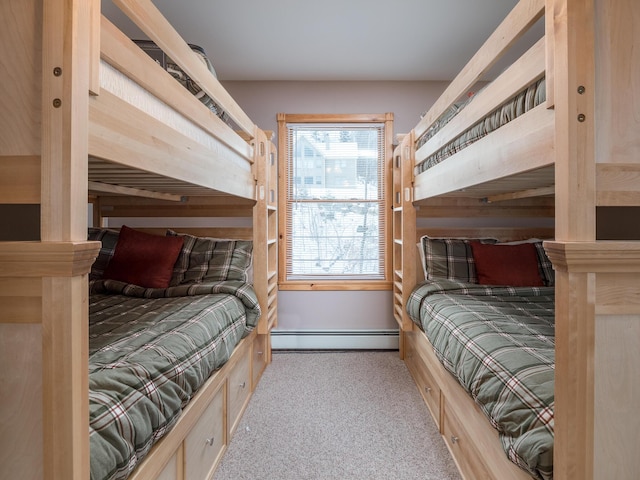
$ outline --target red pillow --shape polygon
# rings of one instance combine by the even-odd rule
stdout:
[[[471,246],[479,284],[492,285],[527,286],[544,286],[538,267],[538,259],[535,245],[531,243],[526,243],[514,245],[484,244],[477,242],[471,242]]]
[[[183,245],[183,237],[169,237],[150,234],[122,226],[114,254],[108,264],[102,278],[121,281],[147,288],[168,288],[174,265]]]

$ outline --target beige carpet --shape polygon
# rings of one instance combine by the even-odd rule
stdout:
[[[460,477],[408,371],[396,352],[352,352],[289,353],[274,352],[272,364],[268,366],[247,408],[236,433],[215,475],[214,480],[238,480],[247,479],[276,480],[331,479],[456,480]]]

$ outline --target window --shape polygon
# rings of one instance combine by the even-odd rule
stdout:
[[[388,230],[386,217],[389,191],[388,180],[390,167],[392,115],[287,115],[279,114],[280,182],[281,202],[280,283],[283,288],[341,288],[348,284],[379,284],[386,288],[391,266],[386,264]],[[308,158],[314,158],[313,166],[308,164]]]

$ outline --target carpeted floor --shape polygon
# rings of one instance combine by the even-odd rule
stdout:
[[[272,364],[268,366],[247,408],[236,433],[215,475],[214,480],[302,480],[306,479],[365,480],[459,480],[459,474],[428,412],[408,371],[396,352],[350,352],[282,353],[274,352]]]

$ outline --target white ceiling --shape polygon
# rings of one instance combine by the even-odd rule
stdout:
[[[219,79],[224,81],[253,80],[351,81],[356,80],[397,81],[451,80],[470,58],[515,4],[518,0],[319,0],[154,0],[155,4],[186,41],[201,46],[213,63]],[[145,38],[109,0],[102,0],[104,14],[132,38]]]

